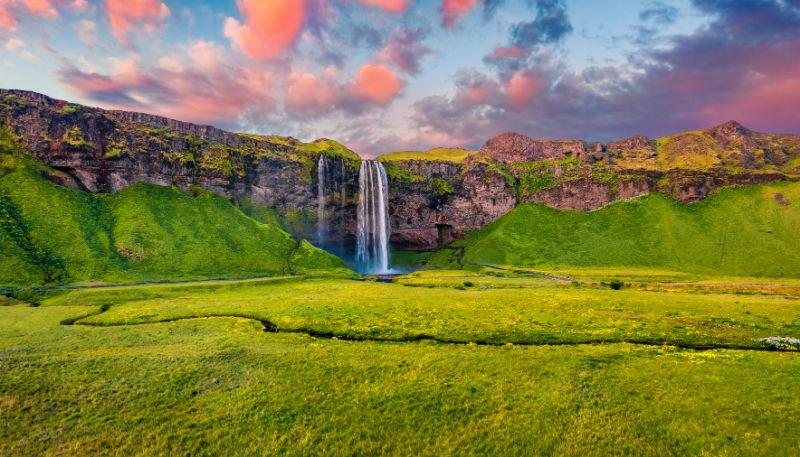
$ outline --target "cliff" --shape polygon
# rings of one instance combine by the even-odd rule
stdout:
[[[298,237],[313,238],[316,232],[317,196],[317,161],[322,154],[337,164],[337,181],[326,182],[325,187],[342,187],[349,198],[345,201],[331,199],[326,210],[329,220],[344,220],[354,214],[359,156],[334,141],[323,139],[304,144],[292,138],[233,133],[208,126],[202,126],[147,114],[91,108],[54,99],[28,91],[0,90],[0,127],[7,129],[34,158],[61,173],[50,177],[61,184],[94,192],[117,192],[139,182],[161,185],[174,185],[183,189],[199,186],[226,197],[246,209],[262,207],[274,209],[289,230]]]
[[[391,168],[393,242],[402,247],[428,249],[462,236],[495,220],[521,203],[534,202],[561,209],[592,211],[616,201],[656,192],[668,195],[681,202],[688,203],[699,201],[715,190],[722,188],[798,179],[800,175],[800,136],[757,133],[731,121],[715,127],[654,139],[639,135],[613,142],[604,143],[575,140],[539,140],[515,133],[505,133],[487,141],[480,151],[461,156],[455,160],[444,158],[434,149],[425,161],[425,153],[394,153],[381,157]],[[437,183],[437,192],[415,183]]]
[[[534,202],[561,209],[592,211],[617,201],[658,191],[686,203],[698,201],[719,188],[797,179],[800,175],[800,136],[757,133],[732,121],[715,127],[653,139],[641,135],[606,143],[577,140],[541,140],[510,132],[488,140],[478,152],[444,147],[429,151],[403,151],[380,156],[389,177],[391,240],[395,248],[427,250],[451,242],[499,218],[523,202]],[[61,184],[94,192],[117,192],[138,182],[177,186],[185,190],[197,185],[229,199],[254,218],[279,218],[281,225],[297,237],[338,244],[348,250],[354,242],[360,158],[346,147],[325,138],[308,144],[287,137],[240,134],[147,114],[89,108],[26,91],[0,90],[0,128],[7,129],[29,154],[55,171],[47,177]],[[319,174],[319,159],[324,155],[325,173]],[[320,188],[325,210],[318,214]],[[324,231],[316,230],[320,214],[324,221]]]

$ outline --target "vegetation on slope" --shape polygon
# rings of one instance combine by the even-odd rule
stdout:
[[[631,200],[618,202],[591,213],[558,210],[530,203],[522,205],[500,219],[436,254],[429,262],[430,266],[494,264],[548,268],[569,266],[622,267],[643,267],[702,273],[750,276],[773,276],[796,277],[800,274],[800,183],[777,183],[746,188],[721,191],[702,201],[691,205],[680,204],[662,195],[654,194]]]
[[[476,151],[457,148],[436,148],[426,151],[398,151],[385,154],[377,158],[382,162],[410,160],[435,161],[445,161],[459,163],[465,161],[467,157],[474,155]]]
[[[0,284],[34,284],[89,281],[134,281],[164,279],[275,275],[345,267],[338,259],[318,249],[298,243],[276,225],[259,222],[247,216],[223,198],[198,188],[187,194],[174,187],[164,187],[140,183],[115,194],[93,194],[55,184],[42,176],[43,167],[17,153],[6,137],[0,152],[0,246],[4,254],[0,263]]]

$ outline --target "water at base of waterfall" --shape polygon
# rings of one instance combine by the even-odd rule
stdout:
[[[384,167],[380,162],[372,160],[366,160],[361,163],[359,174],[359,198],[357,212],[356,254],[356,269],[362,274],[387,274],[392,272],[390,268],[388,196],[388,181]]]

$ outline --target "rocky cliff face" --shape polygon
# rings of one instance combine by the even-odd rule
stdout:
[[[392,231],[391,243],[402,249],[431,249],[459,238],[466,232],[477,229],[493,221],[514,208],[516,201],[513,184],[495,167],[488,163],[475,161],[460,163],[441,161],[410,160],[386,163],[390,192],[390,215]]]
[[[393,240],[397,246],[414,249],[429,249],[481,227],[503,215],[518,203],[535,202],[556,208],[583,211],[595,210],[617,200],[626,199],[657,191],[686,203],[698,201],[718,188],[800,178],[800,137],[791,135],[773,135],[754,132],[733,121],[706,130],[688,132],[653,140],[640,135],[609,143],[588,142],[577,140],[538,140],[514,133],[506,133],[489,140],[478,153],[459,163],[445,160],[390,160],[392,199]]]
[[[1,90],[0,95],[0,126],[10,131],[39,161],[61,172],[59,183],[96,192],[115,192],[138,182],[182,187],[200,186],[230,198],[233,202],[274,208],[296,235],[313,239],[316,233],[317,195],[317,161],[321,154],[336,162],[337,177],[323,184],[327,192],[345,190],[346,200],[326,198],[326,217],[332,221],[342,221],[354,215],[359,157],[330,139],[307,144],[289,138],[260,136],[232,133],[208,126],[202,126],[146,114],[98,109],[68,103],[31,92]]]
[[[478,153],[447,156],[418,154],[383,159],[389,179],[390,195],[391,241],[397,249],[432,249],[494,221],[522,202],[536,202],[557,208],[590,211],[616,201],[656,191],[668,194],[683,202],[697,201],[720,187],[752,184],[800,177],[800,136],[756,133],[733,121],[706,130],[692,131],[653,140],[640,135],[609,143],[586,142],[579,140],[538,140],[510,132],[489,140]],[[182,187],[201,186],[229,198],[247,211],[257,207],[274,211],[293,235],[314,240],[320,235],[327,241],[347,247],[355,242],[359,157],[338,143],[323,139],[308,144],[284,137],[240,134],[145,114],[84,107],[26,91],[0,90],[0,128],[7,130],[36,158],[57,171],[48,177],[59,183],[96,192],[114,192],[139,182]],[[319,203],[323,204],[324,231],[317,232]],[[325,173],[319,174],[319,157],[325,156]]]

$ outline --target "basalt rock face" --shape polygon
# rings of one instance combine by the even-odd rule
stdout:
[[[325,183],[329,187],[344,188],[348,200],[330,199],[325,207],[332,220],[345,220],[354,216],[359,157],[328,139],[305,145],[291,138],[269,137],[233,133],[208,126],[197,125],[148,114],[105,110],[72,104],[27,91],[0,90],[0,127],[7,129],[39,161],[59,172],[51,178],[60,183],[96,192],[116,192],[138,182],[186,187],[200,186],[238,202],[247,200],[252,204],[270,207],[289,220],[289,228],[299,236],[313,239],[317,207],[316,162],[320,155],[329,155],[337,164],[337,169],[345,169],[347,179],[340,183]]]
[[[440,161],[407,160],[386,163],[390,192],[390,221],[392,229],[391,242],[395,248],[418,250],[432,249],[461,237],[466,232],[478,229],[495,220],[514,208],[516,200],[513,184],[492,164],[469,160],[463,163]]]

